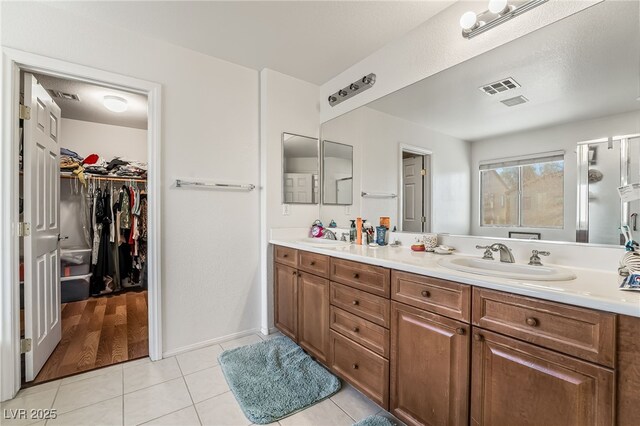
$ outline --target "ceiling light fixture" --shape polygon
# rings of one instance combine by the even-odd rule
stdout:
[[[462,28],[462,36],[469,39],[503,23],[542,4],[549,0],[531,0],[516,6],[508,4],[508,0],[490,0],[488,6],[488,10],[478,14],[471,11],[465,12],[460,19],[460,25]]]
[[[128,110],[128,104],[127,100],[121,97],[109,95],[108,96],[104,96],[103,101],[104,106],[111,111],[119,113]]]

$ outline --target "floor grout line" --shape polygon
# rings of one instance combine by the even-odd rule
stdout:
[[[188,385],[186,381],[186,379],[179,362],[176,358],[176,361],[184,383],[190,398],[199,423],[200,423],[201,426],[203,423],[201,419],[198,411],[195,405],[195,402],[192,395]]]
[[[357,422],[358,421],[351,416],[339,405],[329,397],[330,398],[326,398],[330,401],[350,419],[355,422]],[[310,407],[307,407],[304,409],[308,408]],[[315,405],[314,403],[312,406]]]

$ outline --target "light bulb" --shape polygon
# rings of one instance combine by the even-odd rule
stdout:
[[[490,0],[489,3],[488,10],[492,13],[497,15],[501,14],[509,9],[508,4],[508,0]]]
[[[128,108],[128,104],[126,99],[117,96],[113,96],[109,95],[110,96],[104,96],[103,101],[104,106],[111,111],[116,112],[125,112]]]
[[[475,12],[469,11],[464,13],[460,19],[460,25],[464,31],[469,31],[477,27],[477,16]]]

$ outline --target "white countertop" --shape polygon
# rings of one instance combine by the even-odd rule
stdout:
[[[434,253],[414,252],[407,246],[393,247],[388,246],[375,248],[353,244],[345,247],[327,248],[318,248],[302,242],[298,239],[272,239],[268,242],[273,244],[325,255],[443,279],[459,282],[475,286],[493,289],[553,301],[610,312],[640,317],[640,292],[622,291],[618,289],[618,275],[613,272],[559,265],[572,270],[578,278],[568,281],[532,281],[528,282],[473,274],[457,271],[440,266],[437,262],[442,256]]]

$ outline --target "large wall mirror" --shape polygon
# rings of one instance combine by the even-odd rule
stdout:
[[[283,197],[282,199],[284,204],[319,204],[319,139],[287,133],[283,133],[282,138],[282,150],[283,178],[282,189]]]
[[[616,187],[640,182],[640,1],[605,1],[455,66],[323,124],[322,135],[337,140],[350,140],[359,156],[354,192],[369,191],[390,194],[390,198],[372,199],[356,197],[351,216],[360,216],[376,222],[378,216],[391,216],[392,225],[406,231],[420,230],[443,233],[508,238],[521,238],[619,245],[621,224],[638,230],[637,217],[640,212],[640,201],[621,202]],[[409,200],[405,190],[406,182],[414,184],[418,169],[431,181],[431,191],[414,190]],[[402,146],[418,147],[429,153],[429,166],[418,156],[403,152]],[[326,220],[338,213],[321,207],[321,219]],[[406,218],[422,217],[428,227]]]
[[[323,145],[323,203],[329,205],[353,205],[353,147],[345,144],[324,140]]]

